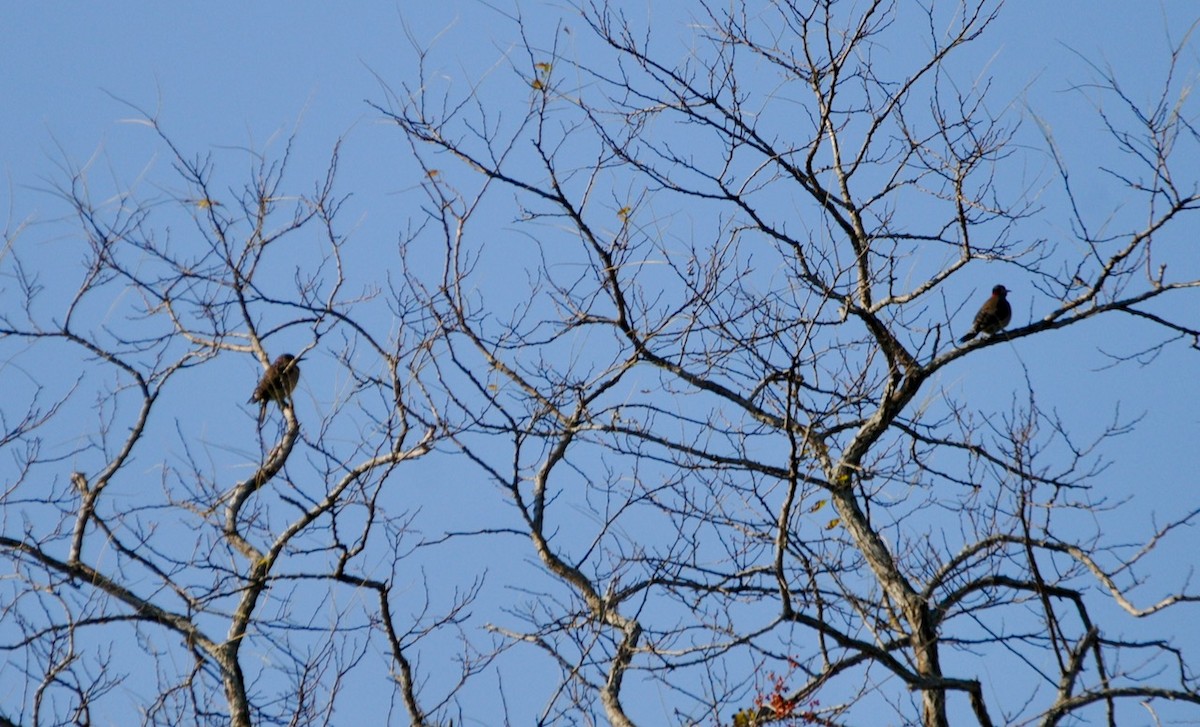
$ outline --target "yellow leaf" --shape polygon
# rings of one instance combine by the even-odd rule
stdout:
[[[733,716],[733,727],[752,727],[755,721],[754,714],[750,709],[740,711]]]
[[[440,173],[440,171],[436,169],[432,169],[427,172],[427,176],[430,178],[436,178]]]
[[[827,499],[821,499],[816,502],[810,507],[809,512],[814,513],[818,511],[822,508],[827,504]]]
[[[828,522],[825,527],[826,530],[830,530],[836,528],[840,523],[840,518],[834,518]]]
[[[631,207],[626,206],[617,211],[617,215],[623,220],[625,220],[631,212]]]
[[[541,90],[545,87],[540,79],[534,79],[531,84],[535,90]]]
[[[543,73],[548,74],[552,68],[552,64],[545,62],[540,62],[535,64],[535,68],[539,71]]]

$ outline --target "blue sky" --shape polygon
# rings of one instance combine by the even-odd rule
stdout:
[[[435,76],[458,89],[489,73],[508,73],[506,58],[518,41],[508,18],[514,4],[447,0],[436,3],[273,3],[261,2],[155,3],[11,2],[0,5],[0,224],[11,231],[25,224],[26,262],[52,270],[69,245],[72,226],[51,188],[66,181],[65,168],[88,165],[98,195],[135,185],[146,198],[175,194],[168,163],[133,106],[156,114],[168,135],[196,154],[216,149],[232,184],[244,170],[234,162],[238,148],[275,149],[294,133],[293,180],[320,180],[335,141],[345,139],[338,189],[352,194],[344,213],[358,240],[390,250],[407,221],[418,216],[412,193],[420,178],[400,135],[367,102],[385,102],[385,87],[412,81],[413,45],[435,47]],[[1099,321],[1025,345],[998,346],[943,373],[939,385],[1003,401],[1023,365],[1050,405],[1083,434],[1098,431],[1119,410],[1124,418],[1142,417],[1137,429],[1114,442],[1101,493],[1114,501],[1132,497],[1127,523],[1136,526],[1200,505],[1198,434],[1200,430],[1200,355],[1179,345],[1165,351],[1150,369],[1127,365],[1108,369],[1096,341],[1117,354],[1137,347],[1122,324]],[[1122,0],[1014,0],[983,41],[969,51],[981,74],[994,74],[997,106],[1033,109],[1046,123],[1080,173],[1079,188],[1098,208],[1117,207],[1121,201],[1093,169],[1105,160],[1094,144],[1101,130],[1078,87],[1097,77],[1084,58],[1129,79],[1159,78],[1166,67],[1167,38],[1181,41],[1200,15],[1193,1],[1129,2]],[[519,10],[537,32],[547,30],[568,11],[555,3],[522,3]],[[1037,319],[1040,304],[1034,292],[1017,282],[1012,296],[1017,320]],[[1200,535],[1189,529],[1163,555],[1194,564]],[[644,13],[684,32],[677,3],[660,3]],[[36,368],[24,361],[25,374],[2,382],[19,390],[55,365]],[[1181,65],[1193,81],[1200,63],[1200,43],[1190,44]],[[305,378],[304,389],[315,402],[327,398],[334,386]],[[979,298],[991,283],[989,271],[963,298]],[[453,510],[462,503],[427,497],[426,508]],[[1036,233],[1050,236],[1068,231],[1049,219]],[[1150,97],[1156,88],[1133,85],[1132,94]],[[234,375],[254,377],[250,362]],[[214,412],[211,430],[223,427]]]
[[[341,135],[350,137],[347,174],[362,174],[368,184],[347,177],[345,186],[359,193],[403,184],[393,172],[403,156],[365,101],[383,98],[377,76],[390,84],[405,78],[414,60],[412,41],[439,49],[439,74],[460,85],[497,65],[514,47],[515,39],[501,8],[470,0],[451,0],[432,4],[357,3],[352,9],[325,3],[210,3],[172,6],[137,1],[105,6],[82,3],[7,3],[0,11],[2,26],[0,97],[5,99],[0,146],[0,171],[28,203],[17,208],[23,213],[38,207],[38,198],[22,191],[41,177],[54,177],[54,162],[65,156],[79,163],[99,150],[131,166],[146,162],[145,143],[122,120],[135,115],[121,101],[159,112],[169,132],[197,146],[262,146],[275,135],[299,129],[298,141],[317,155]],[[1000,99],[1036,98],[1038,111],[1053,119],[1055,99],[1091,75],[1076,53],[1129,77],[1162,71],[1166,36],[1181,38],[1193,19],[1190,3],[1050,2],[1010,2],[988,39],[968,52],[979,56],[980,68],[998,75]],[[565,12],[557,3],[527,3],[520,8],[528,22],[548,24]],[[645,14],[669,16],[676,6],[667,3]]]

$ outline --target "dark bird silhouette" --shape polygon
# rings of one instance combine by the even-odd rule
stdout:
[[[981,333],[994,334],[1005,328],[1011,320],[1012,314],[1011,304],[1006,300],[1007,289],[1002,285],[997,285],[992,289],[992,294],[981,307],[975,316],[971,330],[961,338],[959,342],[967,342],[974,338]]]
[[[279,355],[266,371],[255,389],[248,403],[261,403],[258,420],[260,424],[265,420],[268,402],[274,401],[282,406],[287,402],[298,383],[300,371],[297,359],[291,354]]]

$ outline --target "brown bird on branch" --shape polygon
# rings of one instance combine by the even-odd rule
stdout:
[[[1002,285],[997,285],[993,288],[991,297],[983,304],[975,316],[971,330],[961,338],[959,342],[967,342],[974,338],[980,333],[995,334],[1007,326],[1011,319],[1012,313],[1011,304],[1006,300],[1007,289]]]
[[[270,365],[259,382],[248,402],[261,404],[258,420],[260,424],[265,420],[268,403],[272,401],[278,403],[281,407],[287,403],[299,380],[300,371],[297,359],[291,354],[282,354]]]

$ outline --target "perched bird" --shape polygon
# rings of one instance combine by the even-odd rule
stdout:
[[[255,389],[248,403],[260,403],[261,407],[258,420],[260,424],[265,420],[268,402],[274,401],[282,406],[287,402],[298,383],[300,372],[296,357],[291,354],[279,355],[266,371]]]
[[[974,319],[971,330],[961,338],[959,342],[967,342],[974,338],[980,333],[995,334],[1007,326],[1012,316],[1011,306],[1006,297],[1008,290],[1002,285],[997,285],[993,288],[991,297],[981,306]]]

